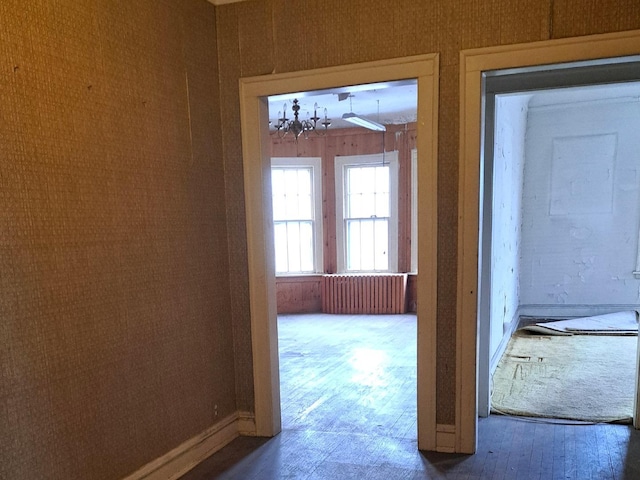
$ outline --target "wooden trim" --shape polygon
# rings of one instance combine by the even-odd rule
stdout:
[[[437,444],[437,451],[445,453],[454,453],[456,450],[456,426],[454,425],[437,424],[436,430]]]
[[[277,317],[275,283],[275,267],[273,229],[273,218],[271,209],[270,156],[268,125],[268,107],[266,98],[259,96],[253,96],[246,92],[245,84],[240,80],[240,96],[243,154],[243,161],[248,267],[251,322],[251,335],[253,358],[253,384],[254,388],[256,432],[258,436],[273,436],[281,431],[279,375],[277,337]]]
[[[439,78],[439,56],[433,56],[431,73],[418,78],[418,117],[416,137],[418,172],[418,273],[416,282],[418,330],[417,349],[417,399],[418,447],[422,450],[436,450],[438,444],[436,432],[437,315],[437,237],[438,213],[437,204],[438,120]]]
[[[124,480],[171,480],[178,479],[205,459],[228,444],[239,436],[239,412],[227,417],[215,425],[185,442],[164,455],[150,462],[138,470],[123,479]]]
[[[479,192],[480,188],[479,177],[481,153],[481,129],[482,71],[553,64],[640,54],[640,31],[631,31],[505,46],[460,51],[460,125],[458,223],[458,271],[456,336],[456,452],[473,453],[476,448],[477,424],[477,372],[476,367],[478,263]]]
[[[437,54],[427,54],[339,66],[292,72],[241,78],[240,82],[244,87],[245,94],[251,97],[262,97],[299,91],[327,89],[347,85],[355,85],[433,76],[437,74]]]
[[[256,436],[256,428],[255,417],[252,412],[242,411],[238,411],[238,431],[240,436]]]
[[[578,61],[599,59],[640,54],[638,37],[640,30],[619,32],[536,42],[493,47],[465,50],[461,51],[461,58],[465,59],[465,71],[478,73],[483,71],[544,65]]]
[[[636,367],[635,392],[634,403],[633,420],[633,424],[634,428],[640,430],[640,336],[638,336],[637,358]]]
[[[280,412],[273,261],[268,253],[273,244],[270,206],[270,184],[267,173],[270,155],[266,96],[296,91],[317,90],[347,85],[364,84],[413,78],[418,78],[418,121],[419,177],[424,184],[419,193],[419,243],[422,273],[418,279],[418,444],[421,449],[435,449],[435,379],[436,357],[435,341],[437,278],[436,236],[437,232],[437,146],[438,54],[431,54],[344,66],[240,79],[240,100],[247,231],[248,262],[256,431],[259,436],[273,436],[280,431]]]

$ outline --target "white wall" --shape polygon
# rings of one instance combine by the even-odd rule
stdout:
[[[626,306],[636,307],[640,301],[640,280],[633,277],[637,257],[640,208],[640,102],[628,99],[624,101],[597,101],[572,105],[538,106],[530,105],[526,137],[526,160],[524,182],[520,299],[523,310],[551,315],[580,315],[600,313]]]
[[[530,96],[496,96],[495,102],[496,110],[494,136],[491,268],[490,329],[490,357],[494,357],[505,335],[511,333],[509,325],[516,317],[520,299],[519,284],[519,262],[521,237],[523,173],[525,154],[525,134],[527,123],[528,103]]]

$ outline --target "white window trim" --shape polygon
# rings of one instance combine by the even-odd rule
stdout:
[[[314,272],[277,272],[277,276],[298,276],[322,273],[324,269],[323,260],[323,237],[322,196],[322,174],[321,169],[322,159],[319,157],[271,157],[271,167],[289,167],[312,168],[312,197],[314,217],[314,243],[313,248],[314,268]]]
[[[377,165],[386,164],[390,166],[390,208],[389,231],[389,268],[385,272],[397,272],[398,258],[398,151],[392,151],[378,154],[335,157],[336,224],[336,248],[338,273],[346,273],[346,250],[344,226],[344,212],[345,166]],[[357,273],[352,270],[347,273]]]

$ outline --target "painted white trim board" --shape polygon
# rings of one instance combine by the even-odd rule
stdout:
[[[220,421],[220,422],[188,440],[160,457],[150,462],[126,477],[122,480],[176,480],[214,453],[221,449],[239,436],[241,431],[244,435],[255,435],[255,426],[251,431],[252,419],[252,414],[245,412],[236,412]]]
[[[478,248],[481,148],[482,90],[482,74],[486,71],[635,55],[640,51],[640,30],[510,45],[460,51],[459,174],[458,205],[458,276],[456,319],[456,451],[462,453],[474,453],[477,446],[477,387],[478,277]]]
[[[260,436],[273,436],[281,430],[281,421],[275,295],[275,280],[273,260],[273,231],[269,203],[271,186],[266,173],[270,163],[267,96],[294,92],[319,90],[349,85],[365,84],[418,78],[418,96],[417,146],[418,154],[418,214],[419,274],[417,283],[418,305],[418,383],[417,387],[418,445],[421,450],[436,450],[436,398],[437,232],[437,166],[438,84],[439,58],[436,53],[394,59],[239,79],[240,95],[243,163],[251,324],[256,433]]]

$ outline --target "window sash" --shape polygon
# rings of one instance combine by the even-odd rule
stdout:
[[[274,221],[275,251],[276,273],[312,273],[315,271],[314,264],[314,250],[315,250],[313,238],[314,222],[308,220],[304,221]]]
[[[388,233],[389,222],[389,218],[369,218],[365,219],[345,219],[346,245],[346,269],[350,271],[389,271],[389,231]]]
[[[316,273],[323,270],[322,255],[322,243],[321,184],[321,159],[317,157],[273,157],[271,163],[275,262],[276,274],[285,275]]]
[[[397,272],[398,218],[397,208],[398,196],[398,151],[381,154],[335,157],[336,197],[336,229],[338,272]],[[357,237],[354,225],[361,227],[370,224],[385,225],[387,234],[384,242],[379,239],[375,240],[369,235],[369,243],[363,247],[368,253],[368,258],[363,256],[362,250],[356,256],[356,246],[361,244],[361,238]],[[376,174],[383,177],[382,182],[389,186],[373,195],[374,188],[369,188],[378,181],[375,175],[365,181],[363,186],[353,189],[354,183],[348,176],[365,171]]]

